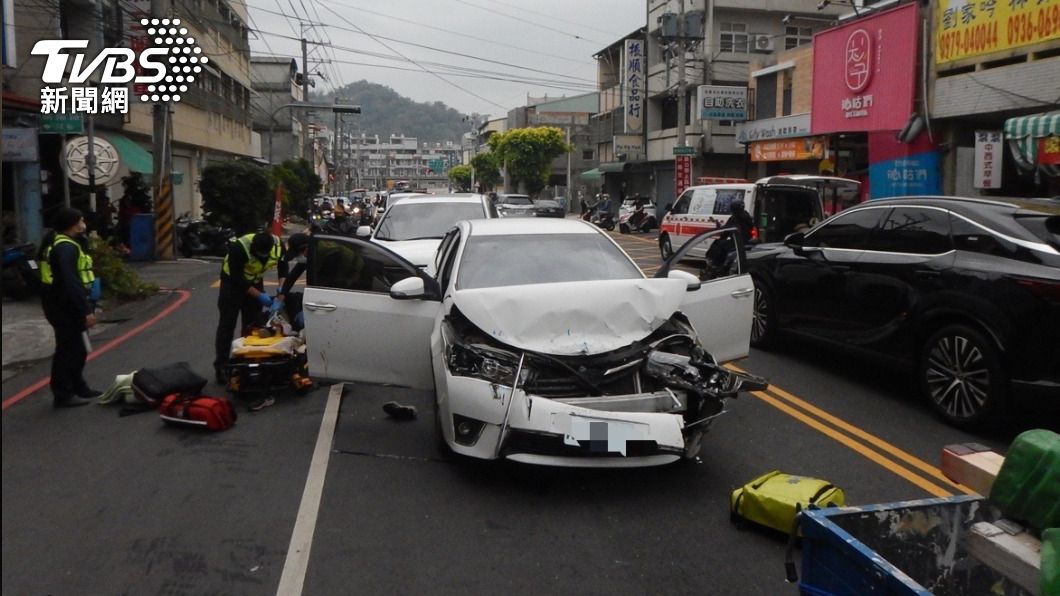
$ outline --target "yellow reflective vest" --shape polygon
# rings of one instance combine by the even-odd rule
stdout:
[[[51,245],[46,247],[39,265],[42,283],[46,285],[54,284],[54,275],[50,261],[50,256],[53,249],[61,243],[69,243],[75,246],[78,252],[77,265],[80,280],[86,290],[90,289],[95,278],[92,258],[86,254],[79,243],[70,237],[62,234],[56,234],[55,238]]]
[[[266,262],[262,262],[251,254],[251,247],[254,233],[250,233],[239,238],[235,241],[241,246],[247,257],[247,262],[243,271],[243,276],[246,281],[253,284],[262,280],[266,271],[277,266],[282,254],[282,241],[273,235],[273,244]],[[228,256],[226,254],[222,267],[222,271],[224,275],[231,277],[229,266]]]

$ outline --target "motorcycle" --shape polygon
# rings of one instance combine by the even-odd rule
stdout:
[[[176,222],[178,249],[181,255],[187,258],[198,255],[224,256],[228,249],[228,244],[234,237],[233,231],[228,228],[215,226],[203,220],[198,219],[192,220],[189,214],[183,214]]]
[[[647,232],[657,227],[657,221],[655,216],[651,214],[645,209],[629,211],[620,214],[618,222],[620,232],[626,234],[630,233]]]
[[[40,279],[39,266],[36,260],[36,247],[32,244],[24,244],[4,248],[3,253],[2,284],[2,294],[17,300],[23,300],[40,292]]]
[[[590,222],[609,231],[613,231],[616,225],[613,214],[609,211],[605,211],[597,210],[592,216]]]

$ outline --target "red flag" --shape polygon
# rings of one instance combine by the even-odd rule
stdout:
[[[270,226],[270,232],[279,238],[282,234],[282,226],[283,222],[282,213],[282,206],[283,188],[282,183],[278,182],[276,187],[275,196],[275,202],[273,219]]]

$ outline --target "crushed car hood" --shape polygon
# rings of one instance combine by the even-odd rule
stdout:
[[[556,355],[589,355],[607,352],[630,344],[649,335],[667,321],[679,308],[687,288],[685,280],[652,278],[523,285],[456,291],[453,295],[454,305],[474,324],[496,340],[516,348]]]

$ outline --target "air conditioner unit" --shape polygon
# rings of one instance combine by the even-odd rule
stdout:
[[[754,52],[767,53],[772,52],[775,48],[775,44],[773,36],[764,34],[755,34],[752,39]]]

